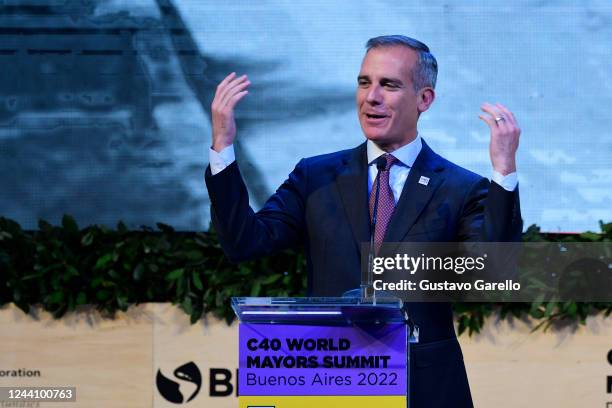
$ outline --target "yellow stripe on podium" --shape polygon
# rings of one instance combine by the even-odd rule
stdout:
[[[378,406],[388,408],[406,408],[406,396],[239,396],[239,408],[310,408],[314,407],[319,408],[370,408]]]

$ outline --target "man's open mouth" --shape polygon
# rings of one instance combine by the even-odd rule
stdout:
[[[387,117],[386,115],[378,114],[365,113],[368,118],[375,119],[379,119]]]

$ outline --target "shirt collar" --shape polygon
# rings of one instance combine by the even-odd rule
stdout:
[[[422,141],[420,135],[417,134],[416,138],[411,142],[390,153],[395,157],[404,165],[408,167],[412,167],[416,159],[422,148]],[[367,156],[369,165],[372,165],[375,160],[386,152],[370,140],[367,140]]]

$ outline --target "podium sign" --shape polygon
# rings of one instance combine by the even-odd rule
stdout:
[[[407,324],[395,322],[353,322],[337,319],[332,323],[316,324],[317,311],[312,308],[309,312],[302,310],[298,324],[285,324],[289,321],[286,310],[281,323],[254,323],[241,321],[239,328],[239,365],[238,384],[239,404],[240,408],[271,407],[281,408],[314,407],[320,408],[335,407],[368,407],[379,406],[403,408],[407,407]],[[303,319],[309,313],[309,319]],[[354,312],[355,306],[349,308]]]

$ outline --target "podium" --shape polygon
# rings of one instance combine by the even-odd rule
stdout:
[[[359,407],[370,408],[377,406],[404,408],[408,407],[409,361],[409,343],[417,341],[418,334],[408,323],[408,317],[401,300],[393,298],[364,299],[356,297],[328,298],[245,298],[232,298],[232,306],[239,320],[239,357],[238,390],[240,408],[324,408]]]

